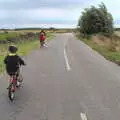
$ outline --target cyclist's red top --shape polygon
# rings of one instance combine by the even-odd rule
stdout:
[[[39,38],[40,36],[40,41],[44,41],[45,39],[45,34],[42,32],[41,31]]]

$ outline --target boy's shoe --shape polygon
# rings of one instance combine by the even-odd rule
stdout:
[[[9,85],[6,89],[8,90],[9,89]]]

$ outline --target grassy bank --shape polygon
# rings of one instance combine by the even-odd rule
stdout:
[[[82,36],[79,34],[77,34],[77,37],[92,48],[93,49],[95,50],[103,56],[108,60],[109,60],[118,64],[119,66],[120,64],[120,38],[119,36],[113,35],[112,37],[108,38],[109,37],[99,36],[98,34],[97,39],[93,39],[93,38],[94,37],[90,36],[87,38],[80,37]]]
[[[15,43],[19,50],[18,49],[18,54],[21,56],[25,56],[26,55],[31,51],[35,49],[39,48],[40,44],[38,39],[36,38],[37,39],[29,40],[25,40],[21,42],[17,42]],[[8,46],[11,44],[0,44],[0,73],[4,71],[4,66],[3,62],[4,58],[6,55],[8,51],[7,52]],[[47,33],[47,38],[45,39],[49,40],[53,38],[54,37],[50,32],[48,35]]]
[[[32,50],[40,47],[40,45],[39,40],[31,40],[33,41],[28,41],[21,44],[17,44],[17,45],[19,49],[18,53],[22,56],[28,55],[27,54]],[[54,36],[53,35],[49,33],[48,35],[47,33],[47,36],[46,40],[51,40]]]

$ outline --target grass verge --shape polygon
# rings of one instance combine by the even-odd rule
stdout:
[[[111,61],[119,65],[120,65],[120,51],[114,50],[112,49],[115,48],[118,44],[119,42],[120,44],[120,39],[114,40],[114,37],[113,40],[111,40],[114,41],[114,45],[113,42],[111,42],[111,45],[109,47],[105,45],[100,46],[102,45],[96,43],[93,41],[92,41],[90,37],[88,38],[84,38],[79,35],[77,35],[78,38],[89,46],[94,50],[96,51],[106,58],[106,59]]]
[[[39,48],[40,45],[39,40],[33,40],[29,41],[25,41],[21,43],[16,43],[16,47],[17,46],[19,50],[18,49],[18,54],[21,56],[25,56],[31,51],[35,49]],[[4,57],[6,56],[8,47],[8,44],[0,44],[0,73],[4,71],[5,69],[5,67],[3,63]],[[54,34],[53,36],[50,32],[48,35],[47,33],[47,37],[46,40],[51,40],[54,36]]]

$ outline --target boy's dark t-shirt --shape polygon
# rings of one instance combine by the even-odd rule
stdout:
[[[18,71],[20,65],[25,65],[24,61],[16,54],[17,55],[7,55],[4,60],[4,62],[6,65],[6,69],[8,73],[14,73]]]

